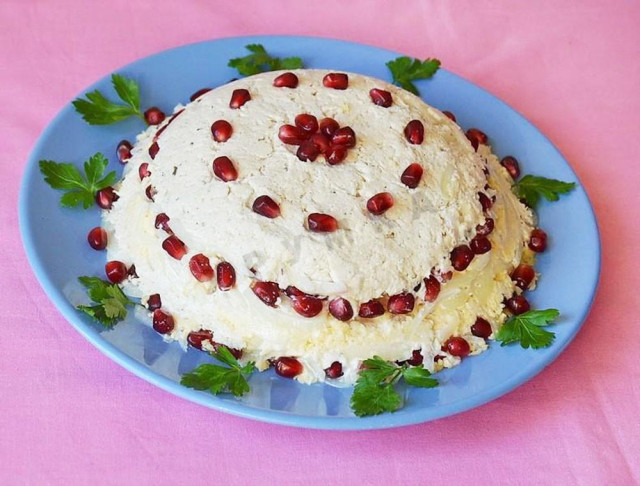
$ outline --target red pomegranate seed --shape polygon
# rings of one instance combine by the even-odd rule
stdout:
[[[153,327],[155,331],[161,334],[167,334],[171,332],[174,328],[174,320],[171,315],[166,313],[160,309],[156,309],[153,313]]]
[[[118,284],[125,280],[127,277],[127,270],[126,266],[123,262],[119,261],[108,261],[105,266],[105,272],[108,280],[113,283]]]
[[[165,117],[165,113],[156,107],[152,107],[144,112],[144,118],[148,125],[158,125],[164,121]]]
[[[148,297],[147,302],[147,309],[151,311],[161,308],[162,304],[160,294],[153,294]]]
[[[190,101],[192,102],[194,101],[203,95],[211,91],[211,88],[203,88],[193,93],[190,97]]]
[[[535,271],[532,266],[527,264],[521,263],[514,270],[511,274],[511,278],[520,289],[526,290],[529,286],[535,277]]]
[[[372,88],[369,93],[372,102],[377,105],[383,107],[388,107],[392,105],[392,97],[390,92],[376,88]]]
[[[484,193],[479,191],[478,196],[479,200],[481,204],[482,208],[485,213],[490,210],[493,204],[492,200]]]
[[[317,315],[323,310],[323,303],[322,299],[303,293],[301,296],[293,295],[291,298],[291,303],[294,310],[301,315],[309,318]]]
[[[287,296],[291,298],[304,296],[309,294],[307,294],[298,289],[297,287],[293,286],[288,286],[284,291],[284,292]]]
[[[387,192],[382,192],[384,193],[379,193],[370,198],[367,202],[367,208],[369,212],[375,215],[380,215],[384,213],[394,205],[394,200],[392,195]]]
[[[388,302],[388,309],[390,313],[395,314],[405,314],[409,313],[413,310],[415,303],[415,296],[411,293],[403,293],[391,296],[390,295]]]
[[[202,330],[197,331],[193,331],[188,334],[187,338],[188,344],[197,349],[202,350],[203,342],[208,341],[213,345],[213,333],[209,330]]]
[[[318,131],[319,126],[317,118],[315,116],[308,114],[304,113],[296,116],[294,120],[295,125],[303,131],[308,134],[312,134]]]
[[[547,244],[547,236],[546,232],[538,228],[531,231],[530,239],[528,245],[532,251],[540,253],[545,251]]]
[[[384,314],[385,310],[383,305],[378,299],[373,299],[369,301],[361,304],[359,308],[359,316],[363,318],[374,318]]]
[[[299,160],[304,161],[315,161],[320,154],[320,150],[315,143],[314,143],[309,139],[303,142],[297,149],[296,154]]]
[[[476,235],[470,242],[470,247],[474,254],[478,255],[486,253],[490,251],[492,246],[490,240],[484,236],[480,236]]]
[[[165,251],[176,260],[181,260],[187,251],[186,245],[178,238],[174,235],[170,235],[163,241],[162,246]]]
[[[331,118],[323,118],[319,123],[320,132],[330,138],[332,137],[335,132],[340,128],[338,122]]]
[[[448,281],[452,279],[453,273],[452,271],[447,271],[449,272],[440,273],[439,275],[439,279],[441,283],[447,282]]]
[[[424,360],[424,358],[420,351],[421,350],[413,350],[412,353],[412,357],[405,362],[411,366],[418,366],[422,364]]]
[[[323,79],[323,85],[326,87],[335,89],[339,90],[343,90],[347,89],[348,85],[348,75],[343,73],[330,73],[325,75]]]
[[[414,144],[421,144],[424,139],[424,126],[422,122],[418,120],[412,120],[405,126],[404,133],[406,138],[409,143]]]
[[[526,312],[530,310],[530,305],[527,299],[522,295],[515,295],[506,301],[506,306],[513,314],[518,315]]]
[[[443,111],[442,113],[448,118],[454,122],[457,122],[457,120],[455,116],[452,112],[448,111]]]
[[[330,142],[329,138],[325,135],[321,133],[315,133],[307,140],[312,143],[316,146],[320,153],[327,154],[330,147]]]
[[[327,214],[317,213],[310,213],[307,219],[308,225],[309,230],[315,232],[335,232],[338,228],[338,224],[337,220],[333,217]]]
[[[342,127],[335,131],[331,139],[332,145],[337,145],[344,146],[350,148],[355,146],[356,142],[356,137],[355,133],[351,127],[346,126]]]
[[[128,277],[133,278],[139,278],[136,269],[135,264],[132,264],[129,268],[127,272]]]
[[[481,317],[477,317],[476,321],[471,327],[471,332],[474,336],[483,338],[488,339],[492,332],[492,328],[489,322]]]
[[[131,156],[131,151],[133,147],[131,143],[127,140],[123,140],[118,143],[116,150],[118,160],[122,164],[126,164]]]
[[[520,175],[520,171],[519,164],[516,158],[512,156],[506,156],[501,159],[500,163],[507,171],[515,181]]]
[[[149,163],[144,162],[146,163],[142,163],[139,167],[139,174],[140,180],[142,180],[147,177],[151,175],[151,173],[148,168]]]
[[[103,228],[99,227],[94,227],[88,234],[87,239],[90,246],[95,250],[102,250],[106,248],[108,242],[108,238],[107,233]]]
[[[212,280],[214,276],[214,271],[210,264],[209,258],[202,254],[197,254],[192,256],[189,262],[189,268],[192,274],[198,281],[202,282],[206,282]]]
[[[307,134],[301,129],[293,125],[285,124],[280,127],[278,135],[279,139],[284,143],[290,145],[299,145],[306,140]]]
[[[349,301],[341,297],[338,297],[330,301],[329,306],[329,311],[333,317],[341,321],[348,321],[353,317],[354,313],[352,306]]]
[[[232,135],[233,131],[232,127],[228,121],[224,120],[216,120],[211,126],[211,131],[214,141],[221,143],[226,142]]]
[[[243,106],[247,102],[251,99],[250,92],[246,89],[237,89],[233,91],[229,104],[229,107],[233,109],[237,109]]]
[[[419,184],[423,174],[423,169],[421,165],[417,163],[412,163],[405,169],[401,176],[401,182],[410,188],[416,188]]]
[[[298,86],[299,80],[295,74],[291,72],[286,72],[276,77],[273,82],[273,86],[278,87],[282,87],[295,88]]]
[[[113,187],[109,186],[98,191],[95,196],[96,204],[103,209],[108,210],[112,208],[112,203],[119,198],[115,191]]]
[[[145,192],[146,195],[149,200],[154,201],[154,198],[157,193],[157,191],[153,185],[150,185],[146,187]]]
[[[477,235],[483,236],[487,236],[488,235],[493,231],[494,227],[494,220],[491,218],[486,218],[484,223],[476,226],[476,231]]]
[[[467,138],[471,143],[476,152],[480,144],[487,144],[488,140],[487,135],[483,132],[475,128],[469,128],[465,134]]]
[[[470,347],[468,342],[462,337],[452,336],[442,345],[442,350],[447,352],[453,356],[461,357],[462,358],[468,356],[470,353]]]
[[[266,195],[262,195],[255,199],[252,208],[254,212],[268,218],[274,219],[280,215],[280,207],[273,199]]]
[[[213,162],[213,171],[216,176],[222,181],[227,182],[236,180],[238,176],[237,171],[232,162],[229,158],[225,156],[221,156],[216,158]]]
[[[155,228],[160,229],[170,234],[174,234],[173,233],[171,229],[168,224],[170,220],[170,218],[164,213],[160,213],[156,216],[155,221]]]
[[[439,294],[441,285],[435,276],[432,275],[424,279],[425,287],[425,295],[424,300],[427,302],[434,302],[437,298]]]
[[[303,367],[301,363],[296,359],[291,357],[279,357],[275,362],[275,372],[279,375],[286,378],[293,378],[298,375],[302,373]]]
[[[343,372],[342,365],[339,361],[335,361],[329,367],[324,370],[325,371],[325,375],[329,378],[334,379],[340,378],[344,374]]]
[[[159,146],[157,142],[153,142],[153,144],[149,147],[148,152],[152,160],[155,159],[156,156],[159,151]]]
[[[265,281],[266,282],[257,281],[252,285],[252,289],[255,295],[267,305],[275,307],[278,300],[280,294],[280,290],[277,284],[278,283]]]
[[[226,262],[221,262],[216,266],[217,276],[217,283],[220,290],[225,291],[229,290],[234,287],[236,280],[236,275],[234,267],[230,263]]]
[[[331,165],[336,165],[344,161],[346,158],[348,151],[347,147],[339,145],[333,145],[329,147],[326,156],[327,162]]]
[[[451,262],[454,269],[458,271],[462,271],[466,269],[474,258],[474,254],[472,250],[466,245],[460,245],[452,250],[451,255]]]

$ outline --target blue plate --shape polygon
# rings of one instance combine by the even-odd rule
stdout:
[[[180,376],[209,358],[196,350],[183,351],[178,344],[166,344],[157,333],[131,316],[109,331],[80,314],[73,306],[87,300],[76,279],[82,275],[103,275],[104,255],[92,251],[85,240],[89,229],[99,224],[99,210],[64,210],[59,204],[60,193],[47,186],[37,168],[40,159],[80,163],[99,150],[110,158],[111,168],[121,171],[115,155],[115,145],[123,138],[132,139],[144,128],[141,121],[133,119],[110,126],[88,126],[68,103],[43,133],[29,157],[22,184],[19,204],[21,233],[28,258],[44,290],[69,322],[103,353],[138,376],[174,394],[203,405],[240,416],[286,425],[327,429],[376,429],[419,423],[465,411],[503,395],[533,377],[558,356],[577,333],[590,307],[597,285],[600,266],[600,246],[596,219],[582,186],[556,203],[539,205],[541,226],[550,234],[549,250],[540,257],[538,268],[542,275],[538,289],[529,296],[536,308],[559,308],[562,318],[553,328],[557,338],[551,347],[541,350],[525,350],[516,345],[501,347],[492,342],[490,351],[463,361],[462,365],[438,374],[441,385],[434,389],[401,389],[405,407],[394,413],[365,418],[354,417],[349,406],[351,390],[318,384],[310,386],[277,377],[272,371],[257,373],[250,378],[251,392],[241,399],[191,390],[179,385]],[[400,54],[378,48],[341,41],[301,37],[240,37],[204,42],[170,50],[145,58],[117,71],[140,82],[143,108],[156,104],[167,112],[201,87],[221,85],[238,74],[227,66],[228,59],[246,55],[245,44],[260,43],[276,56],[301,56],[306,67],[353,71],[390,81],[385,63]],[[454,112],[462,127],[478,127],[487,133],[498,156],[516,155],[524,172],[575,182],[578,178],[552,143],[527,120],[504,103],[466,80],[442,69],[430,80],[416,83],[424,99],[433,106]],[[81,92],[97,89],[114,96],[108,76]]]

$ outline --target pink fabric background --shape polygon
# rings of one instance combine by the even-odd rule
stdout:
[[[210,1],[174,2],[111,0],[106,2],[6,0],[0,3],[0,287],[0,484],[198,484],[209,482],[235,484],[311,483],[316,484],[464,483],[627,484],[640,482],[640,382],[637,249],[640,239],[640,160],[640,5],[638,1],[516,2],[263,1]],[[66,323],[41,290],[26,261],[17,229],[17,193],[28,151],[57,111],[90,83],[126,63],[167,48],[201,40],[247,34],[296,34],[332,37],[380,46],[420,57],[438,56],[444,66],[489,90],[531,119],[560,149],[577,172],[593,201],[599,220],[604,249],[601,285],[592,311],[577,339],[551,367],[512,393],[478,409],[435,422],[393,430],[352,433],[300,430],[236,418],[181,400],[133,376],[103,356]]]

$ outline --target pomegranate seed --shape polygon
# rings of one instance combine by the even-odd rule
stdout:
[[[155,159],[156,156],[159,151],[159,146],[157,142],[153,142],[153,144],[149,147],[148,152],[152,160]]]
[[[454,122],[457,122],[457,120],[455,116],[452,112],[448,111],[443,111],[442,113],[448,118]]]
[[[413,310],[415,303],[415,296],[411,293],[403,293],[391,296],[390,295],[388,302],[388,309],[390,313],[395,314],[405,314],[409,313]]]
[[[307,140],[312,143],[313,143],[320,153],[327,154],[329,150],[330,146],[330,141],[328,137],[321,133],[315,133]]]
[[[420,351],[421,350],[416,350],[412,351],[412,356],[409,360],[405,361],[411,366],[418,366],[422,364],[424,360],[424,358]]]
[[[233,109],[237,109],[243,106],[247,102],[252,99],[251,98],[249,91],[245,89],[237,89],[233,91],[229,104],[229,107]]]
[[[278,135],[279,139],[284,143],[290,145],[299,145],[306,140],[307,134],[301,129],[295,126],[286,124],[280,127]]]
[[[378,299],[373,299],[369,301],[361,304],[359,308],[359,316],[363,318],[373,318],[384,314],[385,310],[383,305]]]
[[[116,150],[118,160],[122,164],[126,164],[129,159],[130,159],[131,155],[131,151],[133,147],[131,143],[127,140],[123,140],[118,143]]]
[[[153,313],[153,327],[155,331],[161,334],[167,334],[171,332],[174,328],[174,320],[171,315],[166,313],[160,309],[156,309]]]
[[[138,273],[137,275],[135,264],[132,264],[129,268],[127,272],[128,277],[133,278],[139,278]]]
[[[542,229],[537,228],[531,231],[530,239],[528,245],[532,251],[540,253],[545,251],[547,244],[547,234]]]
[[[425,287],[425,295],[424,300],[427,302],[434,302],[437,298],[439,294],[441,285],[439,281],[437,280],[435,276],[432,275],[424,279]]]
[[[312,134],[318,131],[319,126],[317,118],[315,116],[308,114],[300,114],[295,117],[294,122],[296,126],[308,134]]]
[[[213,341],[213,333],[209,330],[204,330],[202,329],[198,331],[193,331],[188,334],[187,338],[188,344],[197,349],[202,350],[203,342],[208,340],[212,345]]]
[[[424,139],[424,127],[421,121],[417,120],[411,120],[406,126],[404,130],[405,137],[409,143],[414,144],[421,144]]]
[[[452,250],[451,255],[451,262],[454,269],[458,271],[462,271],[466,269],[474,258],[474,254],[472,250],[466,245],[460,245]]]
[[[439,276],[440,282],[443,283],[448,281],[452,279],[453,273],[452,271],[447,271],[449,272],[440,273]]]
[[[127,270],[126,266],[123,262],[119,261],[108,261],[105,266],[105,272],[107,277],[109,281],[115,284],[119,284],[127,278]]]
[[[490,210],[493,204],[492,200],[484,193],[480,192],[479,191],[478,196],[479,200],[481,204],[482,208],[485,213]]]
[[[252,289],[255,295],[267,305],[275,307],[280,294],[280,290],[276,282],[262,282],[258,281],[252,285]]]
[[[310,139],[303,141],[297,150],[296,154],[299,160],[304,161],[315,161],[320,154],[320,150],[315,143],[314,143]]]
[[[170,235],[163,241],[162,246],[165,251],[176,260],[181,260],[186,253],[187,249],[184,243],[178,238],[174,235]]]
[[[206,282],[212,280],[214,276],[214,271],[210,264],[209,258],[202,254],[197,254],[192,256],[189,262],[189,268],[191,272],[196,279],[201,282]]]
[[[302,373],[303,367],[301,363],[296,359],[291,357],[279,357],[275,362],[275,372],[279,375],[286,378],[293,378],[298,375]]]
[[[338,122],[331,118],[323,118],[319,123],[320,132],[330,138],[332,137],[335,132],[340,128]]]
[[[211,90],[211,88],[203,88],[193,93],[190,97],[190,101],[192,102],[194,101]]]
[[[229,290],[234,287],[236,280],[236,275],[234,267],[230,263],[226,262],[220,262],[217,266],[217,280],[218,286],[220,290],[225,291]]]
[[[522,295],[515,295],[506,301],[506,306],[513,314],[517,315],[521,314],[530,310],[530,305],[526,298]]]
[[[434,362],[437,363],[439,361],[444,360],[445,356],[441,355],[437,354],[439,355],[434,356]]]
[[[330,301],[329,306],[329,311],[333,317],[341,321],[347,321],[351,319],[354,314],[352,306],[349,301],[341,297],[338,297]]]
[[[273,82],[273,86],[277,87],[281,87],[296,88],[299,82],[298,77],[294,73],[290,72],[286,72],[276,77]]]
[[[87,239],[90,246],[95,250],[102,250],[106,248],[108,240],[107,232],[103,228],[99,227],[94,227],[88,234]]]
[[[165,117],[165,113],[156,107],[152,107],[144,112],[144,118],[148,125],[158,125],[164,121]]]
[[[471,332],[474,336],[486,339],[488,339],[492,332],[492,328],[489,322],[483,318],[477,317],[476,321],[471,327]]]
[[[146,195],[149,200],[154,201],[154,197],[157,193],[157,191],[153,185],[150,185],[146,187],[145,192]]]
[[[347,147],[339,145],[331,145],[326,154],[327,162],[331,165],[336,165],[340,163],[345,160],[347,155],[348,151]]]
[[[332,145],[339,145],[344,146],[350,148],[355,146],[356,142],[356,137],[355,133],[351,127],[346,126],[342,127],[335,131],[331,139]]]
[[[374,88],[369,91],[370,97],[372,102],[377,105],[383,107],[388,107],[392,105],[392,97],[390,92],[378,88]]]
[[[343,372],[342,365],[339,361],[335,361],[329,367],[324,370],[325,371],[325,375],[329,378],[334,379],[340,378],[344,374]]]
[[[487,135],[483,132],[475,128],[471,128],[466,131],[465,135],[471,143],[476,152],[480,144],[487,144],[488,140]]]
[[[484,236],[476,236],[470,241],[470,247],[474,254],[478,255],[486,253],[490,251],[492,246],[488,238]]]
[[[520,171],[519,164],[516,158],[512,156],[506,156],[501,159],[500,163],[507,171],[515,181],[520,175]]]
[[[162,304],[160,294],[153,294],[148,297],[147,302],[147,306],[148,310],[153,311],[157,309],[161,308]]]
[[[213,171],[216,176],[222,181],[227,182],[236,180],[238,176],[237,171],[232,162],[229,158],[225,156],[221,156],[216,158],[213,162]]]
[[[442,350],[447,352],[453,356],[461,357],[462,358],[468,356],[470,353],[470,347],[468,342],[462,337],[452,336],[442,345]]]
[[[211,131],[214,141],[221,143],[226,142],[232,135],[233,131],[232,127],[228,121],[224,120],[216,120],[211,126]]]
[[[322,311],[323,307],[322,299],[304,293],[299,296],[295,295],[291,297],[292,308],[299,314],[305,317],[313,317],[317,315]]]
[[[288,286],[284,291],[284,292],[288,297],[292,298],[297,297],[301,297],[307,295],[309,295],[296,288],[298,287],[292,286]]]
[[[273,199],[266,195],[262,195],[255,199],[252,208],[254,212],[268,218],[274,219],[280,215],[280,207]]]
[[[514,270],[511,274],[511,278],[520,289],[526,290],[529,286],[535,277],[535,271],[532,266],[527,264],[521,263]]]
[[[308,226],[309,230],[315,232],[335,232],[338,228],[338,224],[337,220],[333,217],[327,214],[317,213],[312,213],[307,217]]]
[[[405,169],[401,176],[401,182],[410,188],[416,188],[419,184],[423,174],[423,169],[421,165],[417,163],[412,163]]]
[[[171,229],[168,224],[170,220],[170,218],[164,213],[160,213],[156,216],[155,221],[155,228],[160,229],[170,234],[174,234],[173,233]]]
[[[380,215],[384,213],[394,205],[394,200],[392,195],[387,192],[382,192],[384,193],[379,193],[370,198],[367,202],[367,208],[369,212],[375,215]]]
[[[339,90],[343,90],[347,89],[348,85],[348,75],[343,73],[330,73],[325,75],[323,79],[323,85],[326,87],[335,89]]]
[[[486,218],[484,223],[476,226],[476,231],[477,235],[483,236],[487,236],[488,235],[493,231],[494,227],[494,220],[491,218]]]
[[[112,203],[119,198],[115,191],[113,187],[109,186],[97,191],[95,196],[96,204],[103,209],[108,210],[112,208]]]
[[[147,177],[151,175],[151,173],[148,168],[149,163],[144,162],[146,163],[142,163],[139,167],[139,174],[140,180],[142,180]]]

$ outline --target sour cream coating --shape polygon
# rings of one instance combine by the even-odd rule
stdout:
[[[278,72],[253,76],[210,91],[187,106],[156,139],[160,149],[153,161],[147,152],[159,127],[151,127],[139,136],[112,210],[104,213],[104,223],[110,234],[107,258],[135,264],[138,277],[125,283],[125,292],[143,298],[159,292],[164,310],[174,316],[176,327],[168,337],[184,344],[190,331],[212,329],[215,341],[245,350],[243,359],[255,361],[263,369],[271,357],[294,356],[304,364],[304,372],[296,378],[304,382],[324,381],[324,369],[340,360],[345,376],[332,382],[348,384],[355,381],[360,361],[375,355],[391,360],[407,359],[415,349],[421,349],[426,367],[433,370],[435,354],[445,355],[440,365],[451,366],[459,360],[439,350],[450,335],[463,335],[476,353],[487,347],[484,340],[470,336],[469,329],[478,315],[498,326],[504,321],[502,300],[515,291],[509,273],[521,260],[534,217],[510,192],[510,177],[485,145],[476,153],[458,126],[414,95],[372,78],[350,73],[348,90],[325,89],[321,81],[327,71],[299,70],[299,88],[274,88],[272,83]],[[296,314],[285,296],[276,308],[265,306],[249,288],[254,279],[277,282],[282,289],[292,285],[307,293],[348,298],[357,312],[359,303],[413,289],[433,269],[443,272],[451,270],[449,255],[454,246],[467,243],[485,218],[477,195],[481,190],[497,198],[490,212],[497,225],[489,237],[493,247],[489,253],[476,256],[465,272],[455,272],[434,303],[423,302],[424,287],[417,292],[416,308],[409,314],[339,322],[326,311],[311,319]],[[357,142],[341,165],[329,166],[322,157],[314,162],[302,162],[295,156],[295,147],[286,145],[277,138],[280,125],[290,124],[300,112],[333,119],[355,131]],[[237,273],[236,288],[220,292],[214,282],[200,283],[187,268],[191,255],[204,253],[214,266],[220,261],[230,261]],[[166,233],[154,227],[155,216],[162,212],[169,214],[172,231],[187,245],[188,253],[178,262],[161,249]],[[306,216],[313,212],[327,213],[338,219],[339,231],[327,234],[311,233],[305,226]],[[223,183],[212,173],[212,160],[223,155],[230,158],[239,172],[237,181]],[[270,220],[251,211],[252,200],[265,193],[280,204],[281,216]],[[382,216],[372,216],[366,209],[366,200],[380,192],[391,192],[396,204]],[[409,145],[402,130],[413,118],[423,121],[426,137],[421,145]],[[399,181],[404,168],[418,162],[425,171],[419,186],[411,190]],[[233,136],[225,144],[213,141],[209,127],[216,120],[225,118],[233,127]],[[371,103],[369,89],[378,87],[392,93],[393,105],[387,109]],[[252,99],[239,109],[228,108],[232,91],[241,88],[249,90]],[[150,176],[141,181],[137,173],[140,163],[149,163]],[[156,189],[153,203],[144,194],[148,184]],[[489,166],[489,190],[482,169]]]

